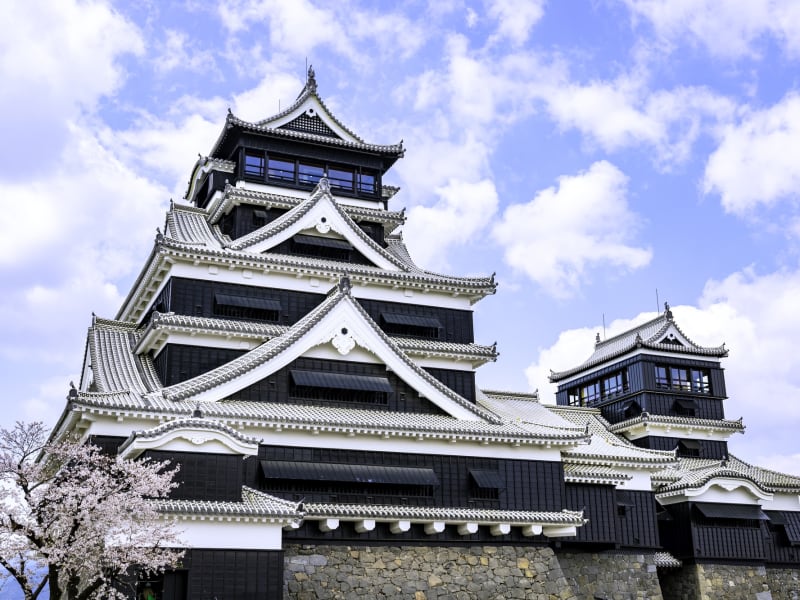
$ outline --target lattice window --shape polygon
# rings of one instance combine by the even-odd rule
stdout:
[[[339,136],[316,115],[312,116],[305,113],[279,128],[285,129],[338,138]]]

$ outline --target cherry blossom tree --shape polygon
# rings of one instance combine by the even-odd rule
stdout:
[[[17,423],[13,429],[0,429],[0,566],[4,576],[20,585],[26,600],[36,600],[48,586],[51,600],[82,600],[130,597],[124,592],[137,573],[158,573],[178,565],[182,553],[173,548],[179,541],[174,525],[160,518],[155,503],[175,487],[173,480],[175,472],[162,462],[125,460],[105,454],[96,446],[70,441],[48,443],[48,432],[42,423]]]

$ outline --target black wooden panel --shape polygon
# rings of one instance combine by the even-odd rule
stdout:
[[[185,600],[218,600],[224,599],[251,600],[277,599],[282,597],[284,562],[284,553],[280,550],[236,550],[196,549],[187,550],[182,562],[187,572],[187,592]],[[165,600],[184,600],[178,596],[170,597],[165,596]]]
[[[232,360],[246,352],[241,350],[172,344],[167,344],[154,361],[155,369],[163,385],[167,386],[182,382],[207,372]]]
[[[474,343],[473,318],[472,311],[443,308],[423,305],[397,303],[366,299],[357,299],[361,305],[376,323],[381,324],[381,313],[392,313],[431,318],[435,318],[443,325],[443,329],[440,333],[440,340],[449,342],[466,343]]]
[[[89,437],[89,443],[99,447],[104,454],[115,456],[117,453],[119,446],[128,438],[121,436],[104,436],[94,435]]]
[[[227,318],[223,315],[214,314],[214,298],[217,293],[274,300],[280,302],[282,308],[278,324],[292,325],[317,306],[325,299],[325,295],[319,294],[220,282],[216,282],[183,278],[171,278],[172,282],[168,310],[179,314],[208,317]]]
[[[242,237],[276,219],[281,215],[286,213],[287,209],[273,208],[267,209],[263,207],[249,204],[240,204],[231,209],[231,211],[220,219],[219,224],[221,231],[234,239]]]
[[[716,559],[758,561],[765,559],[764,538],[761,529],[761,521],[757,520],[707,518],[696,506],[691,508],[692,537],[694,544],[694,558],[699,560],[706,559]]]
[[[681,560],[691,559],[694,555],[693,532],[691,521],[691,508],[687,502],[663,507],[658,520],[660,540],[664,548],[677,558]]]
[[[576,537],[567,541],[613,544],[617,541],[616,532],[617,509],[614,494],[614,487],[609,485],[594,485],[566,483],[565,488],[566,507],[572,510],[584,510],[584,517],[590,520],[582,527],[578,528]]]
[[[728,451],[727,442],[714,440],[690,440],[699,445],[699,458],[717,459],[721,460],[728,457]],[[680,445],[680,438],[653,436],[632,440],[633,444],[643,448],[671,451]],[[679,455],[687,455],[685,454],[679,449]]]
[[[642,392],[606,404],[601,407],[601,412],[606,419],[613,423],[617,423],[630,418],[625,415],[625,409],[628,401],[632,400],[638,403],[642,410],[654,415],[677,416],[689,416],[706,419],[724,419],[724,402],[719,398],[696,394],[683,394],[667,392]],[[682,414],[677,405],[681,402],[689,401],[695,405],[694,414]]]
[[[618,543],[624,547],[637,547],[658,548],[660,544],[658,529],[656,502],[653,493],[645,491],[627,491],[624,495],[625,500],[631,501],[629,506],[619,504],[620,494],[617,490],[617,501],[616,532]]]
[[[149,450],[142,454],[144,458],[150,458],[157,461],[167,461],[180,467],[175,479],[180,485],[170,493],[170,498],[186,500],[233,501],[241,501],[241,494],[243,466],[242,456],[204,453],[174,452],[153,450]]]
[[[428,373],[461,396],[473,402],[476,402],[476,396],[475,373],[471,371],[464,371],[433,368],[424,368]]]
[[[258,457],[265,461],[290,461],[358,465],[374,465],[432,469],[440,483],[432,488],[428,496],[411,496],[393,495],[384,490],[379,494],[374,494],[365,486],[354,484],[348,489],[338,488],[334,491],[313,491],[319,487],[310,484],[306,490],[295,479],[293,491],[287,491],[287,486],[275,480],[267,480],[260,476],[258,465],[248,464],[246,484],[291,500],[299,500],[305,496],[306,501],[390,504],[404,504],[423,506],[438,506],[558,511],[566,507],[565,503],[562,465],[558,462],[532,461],[437,455],[390,453],[320,448],[301,448],[278,446],[261,446]],[[495,471],[506,484],[496,500],[476,497],[474,481],[470,474],[471,470]]]
[[[360,252],[354,248],[346,249],[327,248],[321,245],[311,245],[297,242],[303,241],[293,238],[284,241],[268,250],[266,252],[289,255],[305,256],[340,262],[364,265],[374,265],[371,261]]]
[[[761,526],[767,563],[778,565],[791,565],[796,568],[800,561],[800,546],[793,542],[787,534],[787,526],[792,529],[791,534],[796,534],[797,527],[800,523],[800,514],[777,511],[766,511],[771,520],[762,522]]]

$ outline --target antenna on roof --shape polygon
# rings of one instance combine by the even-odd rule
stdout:
[[[661,305],[659,299],[658,289],[656,287],[655,291],[656,295],[656,303],[657,307],[656,311],[657,313],[660,312],[661,308]]]
[[[603,338],[605,341],[606,337],[606,332],[605,317],[604,313],[602,313],[603,331]]]

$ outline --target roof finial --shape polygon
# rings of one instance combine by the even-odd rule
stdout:
[[[200,407],[199,403],[196,405],[192,415],[193,418],[204,418],[204,415]]]
[[[663,307],[665,307],[664,314],[666,319],[670,321],[674,320],[673,319],[673,315],[669,304],[666,300]]]
[[[317,85],[315,77],[315,73],[312,65],[309,65],[307,75],[307,79],[306,86],[311,93],[316,93]]]
[[[600,332],[596,332],[596,338],[595,343],[598,344],[601,342]]]

